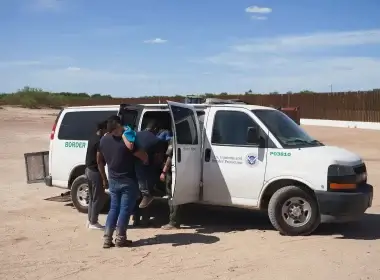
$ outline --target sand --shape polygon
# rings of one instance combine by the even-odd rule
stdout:
[[[23,153],[48,150],[49,136],[56,112],[52,110],[29,110],[18,108],[0,108],[0,183],[0,279],[92,279],[156,279],[232,279],[236,280],[249,279],[345,279],[380,279],[380,198],[377,194],[377,186],[380,181],[380,132],[355,129],[304,127],[310,134],[327,144],[338,145],[358,153],[366,160],[369,176],[369,182],[375,186],[373,206],[357,225],[323,225],[313,235],[306,237],[284,237],[274,231],[265,215],[243,211],[232,213],[213,209],[197,208],[191,210],[188,227],[168,232],[157,228],[129,230],[129,238],[137,242],[134,248],[102,250],[102,233],[98,231],[88,231],[85,227],[86,215],[79,213],[67,203],[48,201],[44,199],[58,195],[65,191],[40,184],[26,184]],[[103,215],[99,218],[103,223],[107,216]]]

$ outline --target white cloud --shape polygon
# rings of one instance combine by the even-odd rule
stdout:
[[[60,10],[63,6],[63,0],[32,0],[33,2],[33,8],[40,11],[45,10],[56,11]]]
[[[318,33],[294,36],[282,36],[271,38],[259,38],[243,40],[231,46],[224,52],[205,58],[208,62],[217,67],[238,75],[236,82],[242,86],[266,92],[276,90],[285,92],[289,90],[297,91],[307,88],[328,91],[328,85],[333,84],[335,90],[352,90],[376,88],[380,87],[380,77],[378,70],[380,66],[380,57],[374,57],[368,56],[367,52],[359,52],[351,47],[359,46],[380,45],[380,29],[378,30],[369,30],[342,32],[336,32]]]
[[[74,72],[75,71],[76,72],[81,70],[81,68],[77,67],[69,67],[65,69],[68,71],[73,71]]]
[[[59,68],[51,70],[41,70],[35,71],[33,75],[38,79],[42,78],[45,79],[49,76],[55,77],[62,76],[63,81],[64,79],[76,82],[87,81],[93,82],[98,81],[103,81],[112,82],[110,81],[144,80],[149,79],[149,76],[140,73],[120,72],[116,72],[105,70],[92,69],[88,68],[72,67],[68,67],[66,68]]]
[[[253,15],[251,18],[254,20],[267,20],[267,17],[265,16],[261,16]]]
[[[375,50],[380,48],[380,30],[370,30],[318,33],[260,38],[249,38],[237,41],[220,52],[206,58],[194,59],[185,66],[182,61],[176,59],[169,61],[170,66],[161,71],[162,67],[158,64],[147,66],[153,72],[146,73],[139,68],[127,70],[119,65],[104,65],[96,69],[88,65],[92,61],[78,60],[68,57],[40,57],[34,58],[22,57],[14,61],[0,61],[0,91],[9,92],[22,87],[27,84],[49,90],[60,91],[86,92],[93,93],[100,92],[123,96],[131,96],[161,94],[184,94],[198,92],[243,92],[251,88],[254,92],[267,93],[273,91],[287,92],[308,89],[316,91],[330,91],[330,83],[335,91],[380,88],[380,57],[370,56]],[[219,41],[220,49],[223,45]]]
[[[288,52],[299,52],[306,49],[308,51],[317,49],[319,50],[334,47],[356,46],[361,45],[376,44],[380,44],[380,29],[373,29],[371,30],[348,31],[344,32],[330,32],[309,34],[298,36],[283,36],[272,38],[266,38],[248,39],[240,43],[231,47],[236,51],[241,52],[265,52],[269,53]]]
[[[43,62],[36,60],[15,60],[13,61],[0,61],[0,68],[20,67],[23,67],[41,65],[42,63]]]
[[[49,57],[44,57],[37,59],[16,60],[0,61],[0,68],[5,69],[20,69],[28,67],[30,68],[37,67],[42,67],[46,66],[51,67],[56,67],[64,65],[66,65],[73,62],[73,59],[69,57],[57,56],[47,56]]]
[[[264,14],[268,14],[272,12],[272,9],[267,7],[249,6],[251,7],[248,7],[244,10],[248,13],[253,13]]]
[[[145,40],[144,43],[153,44],[162,44],[167,42],[167,40],[159,38],[154,38],[156,39]]]

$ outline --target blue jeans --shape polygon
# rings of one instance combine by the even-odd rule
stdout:
[[[138,187],[135,179],[125,178],[120,180],[109,179],[109,189],[111,202],[110,205],[110,209],[107,218],[105,228],[105,234],[109,236],[113,234],[116,227],[117,229],[117,234],[121,236],[125,236],[129,222],[130,217],[134,209],[138,194]]]

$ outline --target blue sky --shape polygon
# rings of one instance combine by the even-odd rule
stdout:
[[[273,91],[283,92],[304,90],[329,91],[331,83],[334,91],[380,88],[380,0],[259,0],[195,0],[189,1],[177,0],[0,0],[0,92],[10,92],[27,85],[55,91],[106,93],[116,96],[167,95],[214,92],[243,92],[251,89],[255,92],[267,93]]]

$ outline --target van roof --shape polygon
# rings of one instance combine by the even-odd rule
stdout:
[[[204,108],[212,106],[213,107],[230,107],[241,108],[245,108],[249,110],[261,109],[274,110],[274,108],[262,106],[254,105],[241,104],[237,103],[238,104],[211,104],[213,105],[205,104],[194,104],[192,105],[196,108]],[[97,105],[93,106],[80,106],[66,107],[65,110],[73,110],[73,111],[77,110],[79,111],[84,110],[88,110],[101,109],[99,110],[113,109],[117,110],[119,109],[119,105]],[[168,105],[165,103],[161,103],[163,104],[137,104],[146,107],[160,107]]]
[[[99,109],[113,109],[117,110],[119,109],[119,105],[93,105],[91,106],[72,106],[66,107],[63,109],[76,110],[82,110]]]

